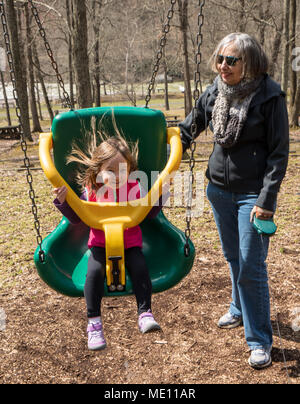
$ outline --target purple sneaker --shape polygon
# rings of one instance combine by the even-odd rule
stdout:
[[[92,323],[88,324],[87,330],[88,336],[88,349],[91,350],[100,350],[105,348],[106,346],[106,342],[104,337],[102,324],[101,322],[94,323]]]
[[[155,330],[159,330],[161,329],[159,325],[155,320],[150,310],[146,312],[145,312],[140,315],[139,314],[138,322],[139,330],[142,332],[140,333],[144,333]]]

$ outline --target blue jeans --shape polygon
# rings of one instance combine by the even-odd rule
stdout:
[[[272,345],[272,330],[270,318],[270,304],[267,269],[265,261],[267,257],[269,242],[269,238],[260,236],[250,222],[250,214],[258,198],[258,194],[241,194],[229,192],[209,183],[207,189],[207,196],[212,208],[225,258],[229,264],[232,284],[232,300],[229,311],[232,315],[243,318],[246,341],[251,350],[260,347],[270,349]]]

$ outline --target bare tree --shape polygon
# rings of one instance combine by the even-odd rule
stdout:
[[[80,108],[92,107],[92,101],[91,86],[89,68],[89,61],[87,47],[88,42],[87,23],[86,4],[86,0],[73,0],[73,24],[74,24],[72,32],[73,42],[73,53],[77,94],[77,101]]]
[[[238,3],[238,30],[241,32],[245,32],[246,30],[247,21],[246,18],[246,7],[245,0],[239,0]]]
[[[170,0],[87,0],[42,1],[34,2],[38,10],[50,44],[56,59],[61,74],[65,76],[71,90],[70,98],[72,98],[72,80],[76,81],[77,94],[79,107],[92,106],[91,86],[93,82],[95,104],[99,106],[101,101],[100,83],[106,83],[111,95],[124,93],[124,87],[127,87],[127,96],[133,104],[136,96],[137,82],[146,83],[151,74],[161,32],[161,26],[170,4]],[[264,47],[270,60],[270,74],[277,80],[282,80],[282,87],[286,89],[285,80],[286,65],[290,75],[291,49],[299,46],[299,22],[296,21],[295,35],[291,35],[286,26],[284,19],[288,12],[283,12],[283,0],[211,0],[204,8],[203,45],[201,51],[202,57],[201,76],[204,87],[213,77],[208,61],[218,41],[228,33],[239,30],[255,36]],[[199,6],[196,1],[178,0],[177,4],[178,18],[174,18],[171,23],[180,29],[170,29],[164,54],[161,60],[161,72],[179,80],[184,79],[186,98],[185,102],[186,114],[191,109],[192,101],[190,74],[193,70],[194,56],[197,49],[194,39],[197,28],[197,16]],[[53,76],[51,66],[42,46],[36,41],[38,59],[42,68],[42,76],[52,82]],[[287,87],[292,96],[291,100],[296,98],[298,83],[291,79]],[[299,0],[285,0],[285,10],[291,1],[299,6]],[[28,0],[15,0],[13,4],[24,4]],[[167,80],[165,80],[165,97],[168,96]],[[21,55],[25,47],[19,44]],[[22,65],[27,59],[21,57]],[[37,65],[35,54],[33,62]]]
[[[47,92],[46,87],[42,73],[39,60],[38,54],[36,48],[35,42],[33,42],[33,57],[35,68],[37,78],[40,84],[41,84],[43,95],[51,122],[53,121],[54,116],[50,101]]]
[[[269,12],[270,4],[272,0],[268,0],[267,3],[265,10],[264,7],[265,1],[263,0],[259,0],[258,5],[258,13],[260,21],[259,24],[259,41],[262,46],[264,46],[265,42],[266,23],[265,25],[264,21],[269,19]]]
[[[289,71],[289,24],[290,4],[290,0],[284,0],[283,5],[284,26],[283,33],[283,52],[282,67],[281,80],[281,84],[283,91],[287,92],[288,87]]]
[[[168,111],[170,110],[169,99],[168,78],[168,68],[166,55],[166,51],[164,48],[163,55],[163,60],[164,78],[164,93],[165,107],[166,111]]]
[[[66,0],[66,7],[67,21],[68,33],[67,37],[68,45],[68,56],[69,76],[70,100],[73,108],[75,104],[74,92],[73,87],[73,66],[72,45],[72,19],[71,15],[73,10],[72,9],[72,1],[70,4],[70,0]]]
[[[297,87],[297,89],[295,95],[294,102],[291,108],[290,115],[290,122],[291,126],[300,126],[299,124],[300,106],[300,76],[298,76]]]
[[[1,69],[0,73],[0,77],[2,86],[3,94],[4,99],[6,108],[6,114],[7,118],[8,126],[11,126],[11,120],[9,106],[7,95],[4,78],[3,72]]]
[[[183,53],[184,71],[185,103],[185,115],[187,116],[193,108],[192,101],[192,97],[190,79],[191,81],[190,74],[189,62],[188,53],[188,41],[187,37],[188,19],[188,0],[178,0],[179,12],[180,29],[182,36],[182,49]]]
[[[10,39],[12,54],[14,65],[14,70],[16,82],[16,86],[21,114],[21,121],[24,133],[25,138],[31,141],[33,140],[31,134],[30,128],[29,113],[28,103],[27,86],[26,75],[25,77],[22,60],[20,55],[19,36],[17,26],[16,11],[14,7],[14,0],[6,0],[7,21],[10,35]]]
[[[271,53],[270,62],[271,60],[269,71],[270,76],[274,77],[275,75],[277,62],[280,51],[281,41],[282,37],[283,23],[284,18],[282,15],[279,28],[277,29],[276,30],[273,41],[271,49],[272,49]]]
[[[299,126],[300,106],[300,76],[298,71],[298,79],[297,76],[297,69],[294,65],[293,59],[295,55],[294,51],[296,48],[296,37],[297,15],[299,18],[299,11],[297,14],[297,4],[296,0],[291,0],[290,15],[290,33],[291,39],[290,37],[291,66],[290,75],[291,73],[290,88],[290,122],[291,126]]]
[[[42,132],[39,120],[37,106],[37,102],[35,92],[34,66],[33,63],[32,46],[33,40],[31,32],[30,22],[31,19],[29,15],[28,3],[24,5],[24,10],[26,26],[26,32],[27,52],[28,68],[29,90],[29,98],[31,110],[32,117],[33,129],[32,127],[33,132]]]
[[[100,73],[100,45],[99,41],[100,23],[99,12],[102,6],[102,0],[99,1],[93,0],[92,5],[92,21],[94,37],[94,47],[93,51],[94,57],[94,71],[93,75],[94,85],[94,96],[95,106],[100,107],[101,105],[101,96]]]
[[[290,103],[291,109],[293,105],[295,100],[295,96],[297,89],[297,82],[296,71],[292,68],[293,64],[293,50],[296,46],[296,0],[290,0],[290,16],[289,27],[290,33],[289,38],[290,50],[289,48],[290,62]]]

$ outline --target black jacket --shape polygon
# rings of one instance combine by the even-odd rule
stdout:
[[[255,193],[260,194],[255,205],[268,210],[275,211],[277,195],[287,167],[289,150],[289,125],[285,98],[285,94],[281,91],[280,86],[266,74],[259,90],[252,100],[248,112],[248,116],[237,144],[230,148],[225,148],[215,143],[214,148],[209,160],[206,176],[212,183],[224,189],[238,193]],[[200,97],[197,107],[196,121],[197,125],[197,137],[208,125],[213,132],[211,119],[213,107],[218,93],[216,80]],[[191,137],[192,113],[179,125],[181,132],[181,136],[184,151],[190,146]]]

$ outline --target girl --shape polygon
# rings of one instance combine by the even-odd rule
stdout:
[[[132,194],[138,199],[142,197],[138,182],[128,181],[129,174],[137,169],[137,158],[138,152],[137,143],[131,148],[115,127],[116,136],[109,138],[101,133],[102,143],[96,147],[96,136],[91,136],[86,154],[75,146],[66,162],[78,162],[84,169],[78,172],[77,178],[78,184],[85,188],[81,198],[90,201],[110,201],[123,202]],[[88,262],[88,268],[84,291],[87,308],[88,324],[87,330],[88,336],[88,349],[93,350],[98,350],[106,347],[101,318],[101,301],[104,294],[104,286],[106,261],[105,248],[105,237],[103,231],[91,228],[88,243],[91,253]],[[131,228],[126,229],[124,233],[125,263],[132,281],[134,293],[136,297],[138,314],[138,326],[141,333],[161,329],[151,313],[151,304],[152,286],[145,258],[142,252],[142,233],[139,225]],[[55,197],[54,204],[69,221],[74,224],[79,223],[80,219],[66,202],[67,187],[54,188]],[[162,208],[162,199],[161,197],[158,206],[154,206],[147,216],[154,218]]]

